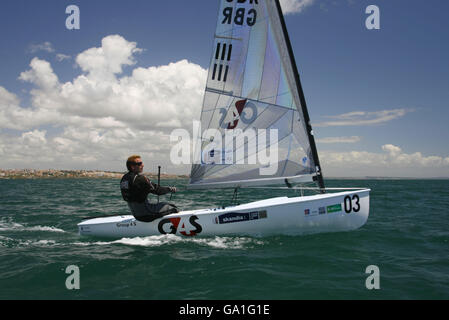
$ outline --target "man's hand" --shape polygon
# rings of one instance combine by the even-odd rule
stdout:
[[[170,188],[170,192],[172,193],[176,193],[177,192],[177,188],[175,187],[168,187]]]

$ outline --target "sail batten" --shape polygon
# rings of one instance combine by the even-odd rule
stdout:
[[[288,177],[309,177],[320,175],[319,162],[299,79],[278,0],[241,1],[221,0],[202,112],[201,117],[201,130],[198,139],[200,161],[192,166],[190,185],[196,188],[209,188],[243,184],[247,185],[264,183],[269,184],[278,183]]]

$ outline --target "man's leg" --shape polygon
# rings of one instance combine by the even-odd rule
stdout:
[[[156,214],[147,214],[147,215],[136,217],[135,216],[136,220],[137,220],[141,222],[149,223],[162,217],[164,215]]]
[[[178,213],[179,209],[175,206],[167,203],[151,204],[147,201],[145,204],[145,211],[146,212],[142,213],[140,211],[138,215],[134,215],[136,219],[137,220],[143,222],[153,222],[153,221],[163,217],[164,216],[174,213]]]
[[[161,214],[165,215],[173,213],[178,213],[179,211],[179,209],[175,206],[171,204],[163,202],[159,202],[161,203],[155,204],[146,203],[146,208],[149,213],[154,213]]]

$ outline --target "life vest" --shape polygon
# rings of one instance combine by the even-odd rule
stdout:
[[[137,192],[133,186],[135,181],[138,176],[138,174],[131,172],[129,172],[123,176],[121,180],[120,185],[121,192],[123,199],[127,202],[144,202],[146,197],[146,195],[142,200],[142,195]]]

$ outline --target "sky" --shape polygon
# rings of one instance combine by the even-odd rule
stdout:
[[[199,120],[203,96],[211,54],[219,0],[169,1],[130,0],[122,1],[3,0],[0,12],[0,145],[0,168],[73,169],[124,171],[124,162],[129,155],[138,153],[144,158],[145,170],[155,172],[159,164],[168,173],[190,173],[190,166],[171,164],[169,157],[171,147],[169,133],[178,128],[191,129],[193,120]],[[311,119],[324,177],[392,176],[397,177],[449,177],[449,21],[447,17],[449,2],[442,0],[423,1],[407,0],[281,0]],[[80,11],[80,30],[66,29],[66,7],[76,4]],[[368,5],[376,5],[380,12],[380,29],[368,30],[365,23],[370,14],[365,12]]]

